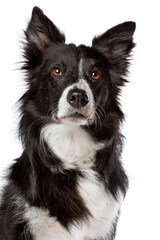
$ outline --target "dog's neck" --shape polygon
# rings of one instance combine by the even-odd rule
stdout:
[[[71,124],[48,124],[43,127],[43,128],[41,132],[41,138],[42,142],[45,141],[51,151],[62,161],[63,167],[65,169],[77,169],[89,167],[93,164],[93,160],[95,157],[96,151],[97,151],[101,149],[106,145],[102,142],[98,142],[96,143],[88,133],[80,126],[75,125]]]

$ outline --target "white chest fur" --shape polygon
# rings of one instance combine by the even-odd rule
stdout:
[[[68,231],[59,223],[55,217],[51,218],[46,210],[34,207],[30,207],[27,203],[26,206],[24,217],[29,223],[28,225],[34,237],[34,240],[87,240],[91,239],[104,238],[110,233],[114,220],[117,215],[123,195],[119,196],[119,201],[116,201],[113,197],[110,192],[106,192],[104,188],[104,184],[98,180],[96,173],[92,168],[96,150],[102,148],[104,144],[96,144],[82,128],[69,125],[55,125],[51,124],[44,127],[41,137],[46,141],[50,148],[63,162],[65,168],[79,168],[83,173],[83,177],[79,177],[78,181],[77,190],[82,198],[86,206],[89,210],[92,216],[88,219],[78,224],[76,223],[71,224]]]
[[[84,177],[79,178],[78,186],[78,190],[85,203],[86,206],[89,210],[92,216],[88,219],[88,222],[84,224],[84,236],[88,239],[95,239],[104,238],[106,239],[107,234],[109,234],[111,230],[112,226],[112,224],[118,214],[118,211],[120,207],[120,204],[122,200],[122,196],[120,193],[118,201],[116,201],[109,191],[107,193],[106,191],[103,183],[97,178],[96,173],[96,172],[91,169],[87,169],[89,170],[84,173],[83,171]]]
[[[72,125],[74,124],[47,124],[42,130],[41,135],[41,139],[45,141],[53,152],[61,159],[63,163],[63,167],[67,169],[82,168],[86,167],[86,165],[89,165],[93,163],[94,155],[95,157],[95,152],[103,147],[105,145],[102,143],[98,143],[98,144],[93,141],[87,132],[83,130],[80,126]]]

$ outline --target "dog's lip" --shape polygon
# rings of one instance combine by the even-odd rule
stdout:
[[[72,114],[71,114],[68,116],[65,117],[69,118],[67,117],[71,118],[69,117],[74,118],[83,118],[83,119],[88,117],[85,117],[83,114],[76,112]]]
[[[67,115],[59,118],[60,121],[68,120],[72,122],[73,121],[77,121],[86,120],[87,122],[88,118],[82,114],[78,113],[73,113],[68,115]]]
[[[74,113],[69,114],[61,117],[56,120],[59,120],[59,122],[64,122],[66,120],[73,122],[77,122],[82,121],[89,122],[91,119],[92,118],[91,115],[84,116],[86,115],[83,114],[78,112],[74,112]]]

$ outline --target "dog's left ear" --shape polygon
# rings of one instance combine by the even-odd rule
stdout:
[[[92,42],[92,46],[95,47],[105,54],[110,62],[112,67],[119,75],[123,76],[126,74],[128,65],[128,58],[130,55],[131,51],[135,45],[133,41],[133,35],[136,27],[135,23],[130,21],[131,22],[125,22],[114,27],[107,31],[99,37],[95,37]],[[123,84],[122,82],[118,84]]]

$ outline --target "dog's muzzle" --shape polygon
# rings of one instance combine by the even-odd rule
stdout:
[[[83,79],[78,82],[66,88],[63,92],[60,98],[58,105],[58,110],[56,118],[59,122],[64,123],[71,123],[79,125],[89,125],[93,121],[94,115],[94,104],[93,95],[88,83],[84,80]]]

